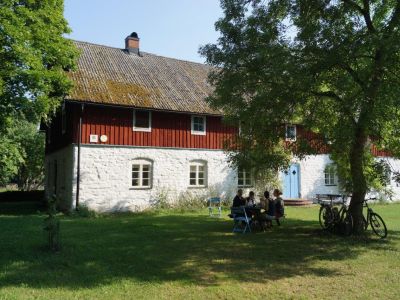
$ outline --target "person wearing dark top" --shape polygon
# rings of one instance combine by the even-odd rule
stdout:
[[[234,197],[233,201],[233,205],[231,206],[236,207],[244,206],[246,204],[246,200],[243,197],[243,193],[242,189],[239,189],[236,196]]]
[[[279,189],[275,189],[273,194],[275,197],[275,215],[277,224],[278,224],[279,227],[280,225],[279,217],[280,219],[283,215],[284,217],[284,203],[282,198],[281,197],[282,194]]]
[[[265,208],[266,218],[270,220],[275,216],[275,204],[274,200],[270,198],[270,195],[268,191],[265,191],[264,193],[264,197],[266,202],[265,203]]]
[[[275,218],[275,203],[273,199],[271,199],[268,191],[265,191],[264,193],[265,203],[264,205],[265,213],[263,213],[263,218],[266,222],[266,227],[269,228],[272,226],[272,220],[276,219]]]

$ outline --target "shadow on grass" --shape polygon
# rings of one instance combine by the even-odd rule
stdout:
[[[202,286],[219,285],[228,280],[235,280],[243,282],[265,282],[275,279],[306,275],[327,276],[343,275],[344,270],[328,266],[324,267],[324,262],[338,261],[351,259],[368,249],[392,248],[398,252],[392,243],[400,238],[397,231],[390,231],[391,241],[386,241],[337,237],[321,232],[317,221],[289,220],[281,227],[275,226],[270,232],[247,234],[231,234],[232,221],[227,219],[215,219],[197,214],[172,215],[154,214],[138,214],[140,215],[111,216],[95,219],[73,218],[63,218],[61,222],[61,237],[63,249],[60,253],[50,254],[43,249],[45,237],[41,229],[43,216],[0,217],[1,238],[0,275],[0,287],[24,285],[39,288],[52,288],[63,287],[72,289],[85,288],[117,282],[124,279],[130,279],[140,282],[153,282],[178,281],[189,284],[195,283]]]
[[[23,201],[19,202],[0,202],[0,215],[18,216],[25,215],[30,215],[35,214],[39,212],[45,212],[46,208],[46,207],[45,203],[41,202],[29,201]]]

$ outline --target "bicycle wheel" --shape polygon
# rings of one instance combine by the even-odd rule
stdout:
[[[370,224],[375,234],[382,238],[385,238],[387,235],[387,229],[385,224],[383,220],[379,215],[375,213],[371,213],[370,218]]]
[[[348,236],[352,234],[353,230],[353,220],[352,216],[350,212],[346,210],[343,210],[340,221],[340,225],[341,233],[346,236]]]
[[[362,219],[363,225],[363,230],[366,231],[368,227],[368,222],[366,218],[365,217],[364,215]]]
[[[319,213],[319,220],[320,226],[324,229],[328,229],[332,226],[333,222],[333,214],[330,206],[321,206]]]

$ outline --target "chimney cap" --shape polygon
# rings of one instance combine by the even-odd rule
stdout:
[[[132,32],[129,37],[130,37],[134,38],[139,39],[138,34],[136,32]]]

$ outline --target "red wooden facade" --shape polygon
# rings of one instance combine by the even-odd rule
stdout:
[[[80,115],[82,119],[81,144],[90,144],[90,135],[107,135],[107,141],[103,143],[99,140],[94,144],[117,145],[132,146],[209,149],[223,149],[225,141],[233,138],[238,132],[238,128],[224,124],[221,116],[206,116],[206,135],[192,135],[191,130],[191,114],[162,111],[152,111],[151,132],[133,131],[133,108],[106,106],[102,105],[84,104],[82,109],[82,103],[67,102],[65,106],[66,112],[65,134],[62,133],[62,117],[59,111],[53,119],[51,125],[51,131],[47,130],[46,154],[62,148],[72,143],[78,143]],[[297,133],[298,139],[307,139],[311,145],[315,146],[316,152],[320,154],[329,154],[329,147],[322,144],[317,134],[305,130],[298,125]],[[390,153],[378,149],[374,144],[371,148],[373,156],[390,156]]]
[[[206,116],[206,135],[195,135],[191,133],[191,114],[185,113],[180,113],[156,111],[152,111],[151,132],[137,131],[133,131],[133,109],[121,107],[104,106],[85,104],[82,113],[82,129],[81,144],[90,144],[90,135],[107,135],[107,141],[103,143],[99,140],[97,144],[154,147],[190,148],[209,149],[223,149],[224,141],[233,137],[237,134],[237,128],[224,124],[221,116]],[[66,114],[67,118],[65,134],[62,134],[61,124],[62,124],[61,112],[56,115],[51,124],[50,137],[50,142],[47,146],[47,152],[51,152],[66,146],[72,143],[78,143],[79,121],[82,109],[80,103],[67,103],[66,108]]]

